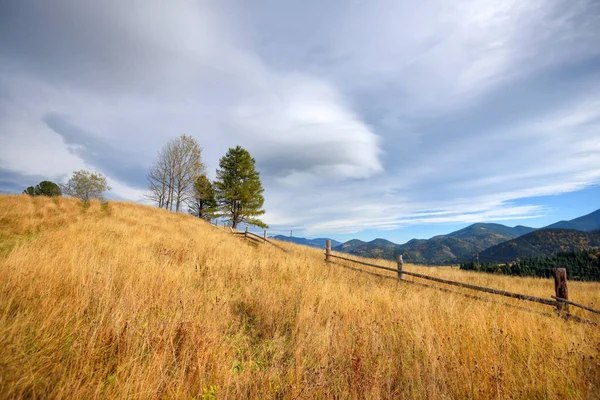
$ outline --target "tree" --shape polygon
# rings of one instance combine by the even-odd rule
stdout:
[[[258,172],[255,168],[255,160],[250,156],[249,152],[238,145],[236,148],[230,148],[225,156],[221,158],[217,172],[217,178],[214,183],[215,193],[219,208],[223,215],[227,217],[235,229],[240,222],[265,228],[269,226],[256,217],[266,212],[262,209],[264,202],[263,189]]]
[[[103,192],[111,190],[111,189],[107,184],[106,177],[99,173],[94,173],[84,170],[78,170],[80,171],[75,171],[70,179],[66,184],[62,185],[62,189],[64,193],[70,196],[78,198],[82,201],[86,202],[92,199],[98,199],[103,200]]]
[[[213,186],[212,184],[205,174],[201,174],[194,183],[194,194],[188,203],[188,209],[191,214],[195,216],[206,220],[210,220],[214,217],[217,207]]]
[[[35,187],[31,186],[25,189],[23,193],[33,196],[42,196],[55,197],[63,195],[60,188],[56,183],[49,181],[43,181],[36,185]]]
[[[178,138],[170,141],[161,150],[156,161],[147,176],[150,192],[146,197],[157,203],[159,207],[178,212],[181,210],[183,204],[188,202],[194,196],[194,182],[204,171],[204,166],[201,160],[202,149],[194,138],[183,134]]]

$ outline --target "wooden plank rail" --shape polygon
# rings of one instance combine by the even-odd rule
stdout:
[[[286,249],[276,244],[272,241],[266,238],[266,234],[263,236],[258,235],[248,231],[241,232],[235,231],[234,230],[233,234],[239,236],[243,236],[247,239],[249,239],[257,243],[268,243],[273,246],[286,253],[290,252]]]
[[[329,256],[335,258],[357,263],[363,265],[371,267],[389,271],[397,273],[398,271],[397,269],[378,265],[364,262],[348,258],[335,255],[330,253]],[[403,273],[407,273],[404,270]]]
[[[288,250],[276,244],[272,241],[266,238],[266,234],[263,236],[257,235],[251,232],[248,232],[249,235],[252,235],[259,239],[261,241],[268,243],[285,252],[288,253]]]
[[[550,300],[542,298],[500,290],[480,286],[443,279],[417,273],[402,270],[402,274],[446,284],[470,289],[517,299],[535,302],[547,305],[558,307],[559,302],[554,300]],[[398,269],[377,265],[331,254],[329,254],[329,257],[345,260],[367,266],[398,273]]]
[[[580,304],[574,302],[560,297],[554,296],[550,296],[555,299],[559,302],[563,302],[581,308],[594,313],[600,314],[600,310],[597,310],[593,308]]]
[[[403,271],[403,274],[447,284],[471,289],[489,293],[518,299],[530,301],[553,306],[557,307],[558,302],[537,297],[500,290],[469,284],[459,282],[451,281],[439,278],[429,276],[407,271]]]

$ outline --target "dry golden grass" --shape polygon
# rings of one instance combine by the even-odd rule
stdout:
[[[194,218],[143,206],[111,202],[107,208],[95,202],[85,209],[76,200],[0,196],[0,398],[329,398],[597,398],[600,393],[600,327],[561,319],[553,314],[551,307],[451,288],[452,293],[373,276],[323,262],[322,251],[285,244],[292,252],[288,255],[270,246],[253,246]],[[424,268],[407,265],[406,269],[548,298],[553,292],[552,281],[476,274],[447,268]],[[569,282],[572,300],[600,306],[600,284]],[[474,294],[491,302],[465,297],[464,293]]]

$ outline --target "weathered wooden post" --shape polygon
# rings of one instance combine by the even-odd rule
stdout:
[[[396,260],[397,260],[398,278],[399,280],[403,280],[403,256],[401,255],[397,255]]]
[[[326,242],[326,256],[325,260],[326,262],[330,262],[331,248],[331,240],[327,239]]]
[[[265,244],[267,240],[267,231],[265,228],[263,237]]]
[[[246,226],[244,236],[245,234],[245,238],[248,238],[248,226]]]
[[[568,300],[567,277],[566,268],[553,268],[552,271],[554,279],[556,297]],[[557,309],[563,311],[568,311],[568,304],[558,301]]]

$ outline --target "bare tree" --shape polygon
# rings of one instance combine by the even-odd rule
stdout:
[[[147,176],[150,191],[146,198],[156,202],[159,207],[178,212],[182,210],[182,205],[194,196],[194,182],[204,171],[204,166],[200,159],[202,150],[197,141],[190,136],[183,135],[167,143],[159,153],[158,157]]]

